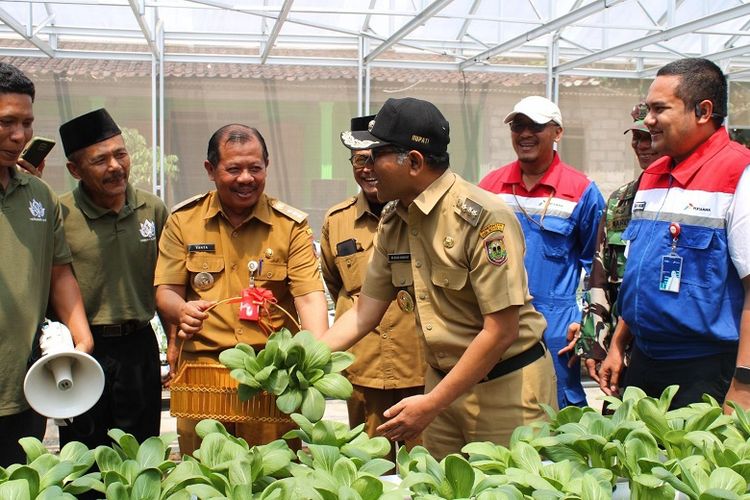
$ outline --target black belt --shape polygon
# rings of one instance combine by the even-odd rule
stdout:
[[[546,346],[542,340],[528,350],[509,358],[501,361],[496,364],[479,383],[495,379],[510,373],[526,366],[530,364],[543,356],[546,351]],[[437,371],[442,376],[446,375],[441,371]]]
[[[104,325],[91,325],[90,330],[95,337],[105,338],[114,337],[123,337],[137,332],[150,324],[147,320],[146,322],[141,321],[131,320],[120,324]]]

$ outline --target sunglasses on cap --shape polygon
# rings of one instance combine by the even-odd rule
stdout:
[[[513,121],[509,123],[511,131],[515,133],[520,133],[527,129],[536,134],[542,132],[546,127],[552,123],[552,121],[545,123],[540,124],[535,122],[519,122]]]

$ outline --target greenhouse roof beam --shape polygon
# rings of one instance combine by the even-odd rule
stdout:
[[[160,59],[161,55],[159,50],[155,43],[155,41],[147,20],[145,16],[145,5],[144,0],[128,0],[129,4],[143,35],[144,38],[150,49],[152,54],[158,60]]]
[[[264,50],[261,55],[261,64],[265,64],[270,52],[274,45],[284,23],[288,16],[294,0],[285,0],[277,18],[265,44]]]
[[[544,24],[481,53],[466,61],[461,64],[459,69],[463,70],[473,65],[487,60],[494,56],[511,50],[524,44],[525,43],[560,29],[624,1],[625,0],[597,0],[589,4],[574,10],[568,12]]]
[[[746,15],[750,15],[750,4],[744,4],[723,11],[708,15],[686,23],[680,24],[668,29],[623,44],[599,51],[593,54],[558,65],[555,69],[558,73],[563,73],[588,64],[619,55],[624,52],[636,49],[687,34],[711,25],[717,24]]]
[[[0,20],[13,30],[15,32],[26,40],[34,45],[40,50],[45,53],[48,57],[53,58],[55,55],[55,51],[48,43],[37,36],[29,33],[24,25],[15,19],[11,14],[1,7],[0,8]]]
[[[379,55],[401,40],[413,31],[423,24],[435,14],[450,4],[454,0],[434,0],[431,4],[426,7],[381,44],[364,57],[364,63],[369,63]]]

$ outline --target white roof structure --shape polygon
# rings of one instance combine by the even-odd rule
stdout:
[[[732,80],[750,81],[750,4],[741,0],[247,0],[0,0],[0,56],[24,56],[206,62],[229,62],[251,64],[285,64],[413,67],[467,71],[546,72],[552,77],[565,74],[614,77],[651,78],[656,69],[671,59],[692,56],[707,57],[719,63]],[[8,44],[14,39],[24,43]]]

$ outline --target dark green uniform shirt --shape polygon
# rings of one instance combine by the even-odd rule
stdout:
[[[119,213],[95,205],[79,184],[74,190],[61,196],[60,200],[64,219],[65,236],[73,254],[73,268],[79,283],[89,323],[93,325],[118,324],[130,320],[149,321],[155,313],[155,302],[153,282],[158,249],[158,241],[168,213],[164,203],[154,195],[128,185],[125,204]]]
[[[11,178],[5,191],[0,186],[0,288],[0,381],[0,416],[16,414],[28,408],[23,393],[23,382],[34,335],[45,314],[49,295],[52,266],[69,263],[72,257],[65,242],[58,198],[43,181],[26,174],[18,173],[11,169]]]

